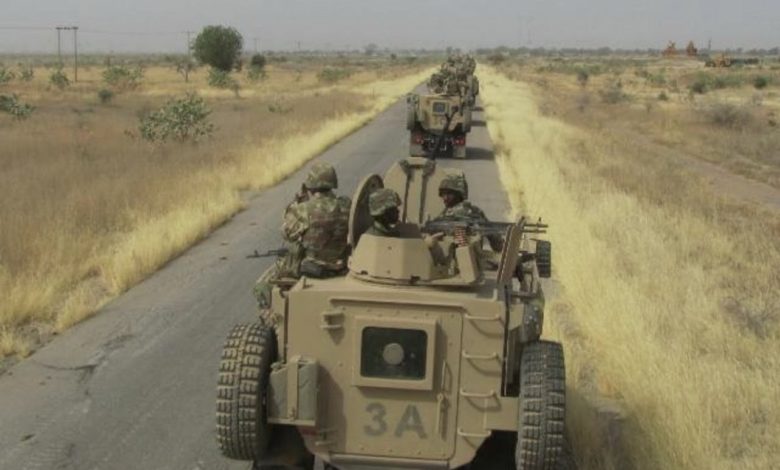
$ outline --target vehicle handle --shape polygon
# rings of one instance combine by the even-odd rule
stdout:
[[[461,396],[469,398],[491,398],[496,396],[496,393],[493,389],[488,392],[470,392],[465,390],[461,388],[459,392]]]
[[[495,352],[488,354],[473,354],[463,349],[462,354],[462,358],[469,360],[494,360],[499,359],[499,354]]]

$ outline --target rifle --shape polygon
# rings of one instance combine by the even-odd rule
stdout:
[[[515,223],[505,222],[497,222],[474,220],[451,219],[443,218],[445,219],[434,220],[426,222],[421,228],[421,232],[430,234],[439,233],[444,233],[448,235],[453,235],[457,229],[465,229],[467,233],[471,234],[490,235],[505,235],[509,227],[515,225]],[[541,222],[541,219],[535,223],[526,222],[524,217],[516,224],[520,224],[523,233],[546,233],[548,225]]]
[[[286,256],[289,252],[289,248],[281,248],[277,249],[269,250],[263,253],[259,253],[258,250],[254,250],[253,254],[245,256],[247,258],[261,258],[274,256],[278,257],[282,257]]]

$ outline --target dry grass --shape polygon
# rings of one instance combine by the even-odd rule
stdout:
[[[549,106],[541,111],[531,86],[483,68],[480,73],[489,131],[498,145],[502,179],[510,194],[514,209],[545,217],[551,226],[550,235],[554,248],[554,272],[562,290],[549,307],[547,333],[562,339],[566,350],[570,398],[569,429],[582,468],[615,468],[616,449],[601,449],[594,445],[594,424],[586,420],[582,394],[592,389],[618,400],[630,415],[625,428],[627,453],[639,469],[775,468],[780,458],[780,316],[780,221],[769,214],[718,199],[672,155],[656,152],[617,127],[601,131],[566,123],[556,116],[571,117],[561,107]]]
[[[503,64],[503,70],[510,75],[518,76],[544,90],[544,100],[540,105],[545,110],[554,110],[578,125],[591,128],[605,124],[621,133],[631,133],[637,141],[652,141],[673,153],[681,153],[718,164],[730,170],[780,189],[780,71],[768,64],[758,67],[719,69],[706,69],[700,61],[643,59],[629,60],[582,59],[560,60],[539,59]],[[756,77],[766,77],[769,85],[759,90],[752,86]],[[589,77],[584,87],[577,79],[577,71],[586,71]],[[695,83],[703,83],[705,93],[701,94],[690,91]],[[617,93],[615,86],[618,82],[621,87]]]
[[[18,123],[0,115],[0,267],[0,356],[16,353],[27,354],[44,337],[80,321],[110,299],[133,285],[213,229],[244,205],[239,191],[271,185],[364,123],[424,79],[427,73],[418,68],[387,67],[380,80],[376,71],[358,72],[342,83],[325,86],[309,82],[306,76],[316,75],[316,68],[307,69],[298,83],[281,73],[256,86],[257,93],[242,92],[243,99],[235,99],[230,92],[216,92],[209,100],[217,130],[213,138],[198,145],[170,144],[155,146],[129,138],[124,131],[136,129],[138,115],[163,104],[167,94],[203,87],[199,78],[184,87],[169,70],[147,70],[148,83],[137,93],[122,94],[109,106],[98,105],[96,91],[101,85],[88,70],[79,85],[62,93],[47,90],[42,78],[14,89],[38,108],[30,120]],[[272,112],[280,103],[285,112]]]

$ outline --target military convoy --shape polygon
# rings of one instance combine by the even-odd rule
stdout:
[[[479,92],[479,81],[474,74],[476,65],[474,59],[468,56],[452,56],[442,65],[440,70],[431,76],[427,84],[428,94],[411,94],[407,96],[407,117],[406,126],[410,133],[410,155],[427,157],[448,156],[456,158],[466,158],[466,138],[471,129],[472,119],[472,110]]]
[[[550,243],[537,238],[547,226],[523,217],[512,223],[429,222],[444,208],[436,191],[445,173],[433,160],[412,156],[392,166],[384,176],[370,175],[359,185],[351,204],[348,241],[351,248],[347,275],[325,279],[276,279],[265,320],[234,327],[225,345],[220,364],[217,405],[217,435],[221,452],[229,458],[255,461],[255,468],[296,465],[311,469],[316,455],[329,468],[455,468],[470,464],[482,445],[496,435],[516,435],[514,458],[517,469],[554,469],[563,449],[565,396],[563,351],[559,343],[541,340],[544,300],[539,279],[551,276]],[[365,233],[372,221],[368,208],[369,194],[384,186],[394,189],[403,200],[399,237],[383,237]],[[498,233],[504,238],[500,252],[484,244],[487,235]],[[425,233],[438,233],[432,244]]]

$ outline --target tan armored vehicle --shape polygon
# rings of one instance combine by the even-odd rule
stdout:
[[[410,158],[389,169],[384,179],[375,174],[363,180],[353,199],[349,239],[353,248],[348,275],[341,278],[281,280],[273,290],[272,324],[237,325],[226,342],[220,366],[217,406],[217,436],[222,453],[229,458],[255,461],[255,467],[298,464],[310,469],[316,455],[330,469],[386,468],[451,469],[471,463],[480,448],[494,433],[518,435],[514,456],[517,469],[553,469],[562,451],[564,427],[564,359],[560,344],[541,340],[544,301],[538,279],[550,273],[549,243],[533,240],[530,235],[542,232],[545,226],[525,221],[480,227],[456,222],[425,222],[441,208],[434,190],[443,176],[431,160]],[[405,200],[400,238],[381,237],[363,233],[371,223],[366,202],[370,193],[388,184]],[[505,229],[501,254],[483,248],[482,234],[497,227]],[[426,244],[422,233],[443,231],[447,235],[434,244]],[[483,468],[496,468],[488,461]]]
[[[471,129],[471,107],[463,106],[464,100],[457,94],[409,94],[407,98],[407,121],[406,126],[410,133],[410,155],[431,157],[446,156],[458,158],[466,158],[466,136]]]

